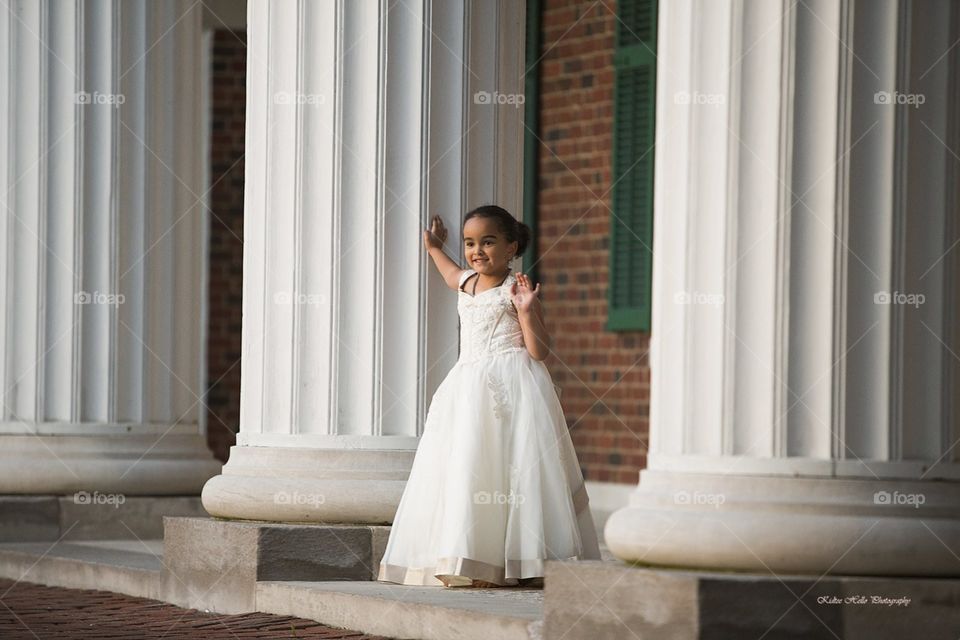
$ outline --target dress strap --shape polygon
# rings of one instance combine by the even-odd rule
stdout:
[[[458,284],[458,288],[462,289],[464,283],[469,277],[475,273],[475,271],[471,269],[466,269],[461,273]]]
[[[461,272],[458,283],[458,289],[462,290],[465,282],[468,279],[477,272],[471,269],[468,269]],[[512,270],[510,270],[503,280],[494,288],[498,288],[504,285],[513,274]],[[474,296],[476,293],[476,286],[479,279],[474,282]]]

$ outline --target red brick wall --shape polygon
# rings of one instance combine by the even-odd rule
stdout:
[[[538,267],[543,289],[546,323],[554,342],[554,353],[546,362],[554,379],[562,388],[561,399],[581,465],[587,480],[637,483],[639,469],[645,467],[648,438],[649,392],[648,333],[604,331],[607,303],[611,193],[611,172],[614,72],[615,4],[564,0],[545,0],[542,10],[540,110],[537,135],[543,142],[539,150]]]
[[[208,444],[219,459],[225,461],[239,426],[239,411],[242,291],[242,259],[245,119],[246,32],[233,32],[223,29],[215,32],[212,56],[212,70],[210,164],[211,191],[209,195],[210,217],[208,361],[207,432]]]

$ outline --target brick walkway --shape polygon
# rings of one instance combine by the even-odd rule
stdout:
[[[66,589],[0,579],[0,636],[3,640],[92,639],[176,639],[193,638],[235,640],[258,638],[276,638],[376,640],[389,640],[382,637],[328,627],[307,619],[258,613],[239,615],[208,614],[197,610],[180,608],[163,602],[102,591]]]

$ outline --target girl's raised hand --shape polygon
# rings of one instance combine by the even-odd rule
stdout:
[[[439,215],[435,215],[432,220],[430,229],[423,230],[423,239],[425,248],[428,252],[432,248],[442,248],[447,238],[447,231]]]
[[[519,272],[516,276],[516,281],[511,285],[510,292],[512,302],[516,306],[518,311],[523,312],[533,309],[539,302],[538,296],[540,289],[540,282],[534,288],[528,276]]]

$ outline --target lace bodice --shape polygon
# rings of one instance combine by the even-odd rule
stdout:
[[[458,311],[460,319],[460,362],[474,361],[490,355],[526,350],[517,312],[510,298],[510,287],[515,281],[515,275],[511,272],[500,286],[482,291],[473,296],[462,289],[465,280],[476,272],[470,268],[460,276],[458,294]]]

